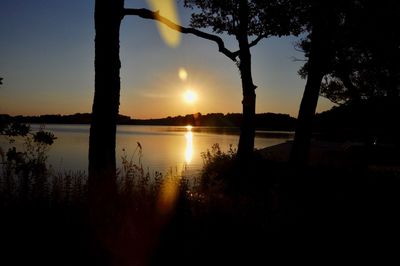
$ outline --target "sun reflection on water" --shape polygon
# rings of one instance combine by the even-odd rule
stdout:
[[[185,134],[186,141],[185,156],[185,161],[188,165],[192,160],[193,156],[193,138],[192,127],[193,126],[189,125],[187,126],[186,127],[187,131]]]
[[[193,151],[193,134],[191,125],[187,125],[186,128],[185,138],[186,140],[186,145],[184,153],[185,159],[184,164],[177,168],[177,172],[174,174],[172,171],[167,174],[162,182],[160,193],[158,196],[158,201],[157,205],[159,213],[163,215],[170,213],[173,209],[176,203],[177,197],[179,193],[178,189],[179,187],[179,183],[185,170],[187,165],[192,161],[194,152]]]

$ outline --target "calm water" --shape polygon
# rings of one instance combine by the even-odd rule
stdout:
[[[121,161],[121,157],[125,152],[129,158],[133,156],[134,161],[138,161],[137,143],[139,142],[142,147],[142,162],[144,167],[148,167],[152,171],[159,171],[163,172],[171,170],[178,171],[184,168],[189,172],[197,172],[202,166],[203,162],[200,154],[210,148],[214,143],[218,143],[223,151],[229,150],[229,144],[236,148],[239,138],[237,129],[222,128],[200,127],[150,126],[118,126],[117,131],[117,148],[116,146],[118,164],[120,165]],[[45,129],[51,131],[56,135],[57,139],[50,149],[49,154],[49,162],[55,169],[62,170],[87,170],[89,129],[89,125],[47,125]],[[257,133],[255,141],[255,148],[263,148],[284,142],[293,138],[292,132],[273,132],[261,131]],[[32,129],[39,128],[35,124]]]

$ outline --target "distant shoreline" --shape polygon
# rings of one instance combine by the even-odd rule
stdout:
[[[240,127],[242,115],[238,113],[230,113],[226,114],[218,113],[213,113],[205,114],[197,113],[180,116],[152,119],[132,119],[131,117],[123,115],[119,115],[117,123],[119,125],[138,125],[171,126],[185,126],[189,125],[196,126],[219,127],[227,127],[236,128]],[[90,124],[91,120],[91,114],[87,113],[77,113],[72,115],[51,115],[29,116],[12,116],[5,114],[0,114],[0,121],[10,121],[22,123],[37,124],[75,124],[79,125],[84,124]],[[286,114],[263,113],[261,114],[256,114],[255,125],[256,123],[256,129],[260,130],[283,131],[294,131],[295,129],[296,119]]]

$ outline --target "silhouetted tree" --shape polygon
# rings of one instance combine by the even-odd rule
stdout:
[[[304,165],[307,161],[312,132],[312,123],[320,93],[333,101],[338,103],[381,95],[398,95],[399,73],[399,33],[395,23],[399,8],[397,1],[371,1],[367,0],[323,1],[310,0],[308,3],[309,17],[304,17],[308,23],[309,36],[300,44],[305,52],[308,61],[299,72],[303,77],[307,77],[307,81],[299,112],[297,128],[290,161],[299,165]]]
[[[334,48],[333,41],[336,38],[343,20],[341,8],[346,1],[345,0],[339,1],[331,0],[323,1],[313,0],[307,1],[307,0],[302,3],[304,10],[309,11],[298,15],[304,16],[309,34],[307,43],[302,43],[307,45],[306,56],[308,59],[305,68],[307,72],[307,80],[300,107],[298,117],[295,136],[291,153],[291,162],[296,165],[302,166],[307,163],[312,134],[312,125],[320,93],[321,83],[323,78],[329,71],[330,62],[334,59]]]
[[[95,5],[95,13],[94,15],[95,23],[95,90],[92,111],[92,118],[90,131],[89,148],[89,188],[95,190],[95,197],[107,197],[105,191],[111,191],[115,188],[116,166],[115,150],[116,136],[116,127],[119,108],[120,84],[119,38],[120,24],[123,17],[124,0],[96,0]]]
[[[243,108],[243,116],[241,126],[241,133],[238,148],[238,156],[242,159],[250,159],[254,149],[255,123],[255,112],[256,96],[255,91],[256,87],[253,82],[251,67],[251,57],[250,48],[258,44],[261,39],[273,36],[279,36],[293,34],[297,35],[300,31],[300,24],[297,20],[298,16],[293,16],[293,10],[289,0],[261,1],[263,0],[244,0],[222,1],[210,0],[206,1],[202,0],[184,0],[184,6],[194,10],[191,17],[190,28],[181,26],[176,24],[160,14],[160,12],[153,12],[146,9],[125,9],[125,15],[136,15],[144,18],[157,20],[174,30],[187,34],[192,34],[204,39],[212,41],[218,45],[219,51],[229,58],[238,66],[241,77],[243,98],[242,102]],[[239,49],[236,51],[231,51],[225,47],[224,41],[220,36],[211,34],[197,30],[200,28],[210,28],[214,33],[231,35],[236,38]]]
[[[398,15],[400,11],[400,2],[389,0],[382,1],[372,0],[361,0],[359,1],[350,1],[354,3],[348,11],[348,18],[343,31],[344,36],[341,42],[336,44],[336,54],[329,73],[323,80],[321,91],[321,95],[338,104],[378,97],[391,96],[399,96],[400,74],[400,30],[397,26]]]

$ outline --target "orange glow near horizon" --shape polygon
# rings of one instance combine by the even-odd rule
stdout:
[[[161,15],[176,23],[176,24],[180,24],[175,0],[148,0],[150,7],[155,11],[159,11]],[[171,47],[176,47],[179,45],[181,36],[179,32],[175,31],[160,23],[156,22],[159,32],[161,36],[165,43]]]
[[[147,80],[143,83],[143,87],[131,85],[121,90],[121,98],[120,113],[126,115],[139,119],[163,118],[170,116],[172,117],[181,115],[192,114],[199,112],[203,114],[212,113],[240,113],[242,110],[241,102],[242,96],[240,87],[235,87],[235,80],[227,80],[224,82],[219,82],[216,73],[200,66],[189,66],[185,63],[180,62],[174,67],[168,67],[158,70],[157,74]],[[194,92],[186,94],[186,89]],[[225,92],[229,90],[229,95]],[[122,83],[124,76],[122,76]]]

